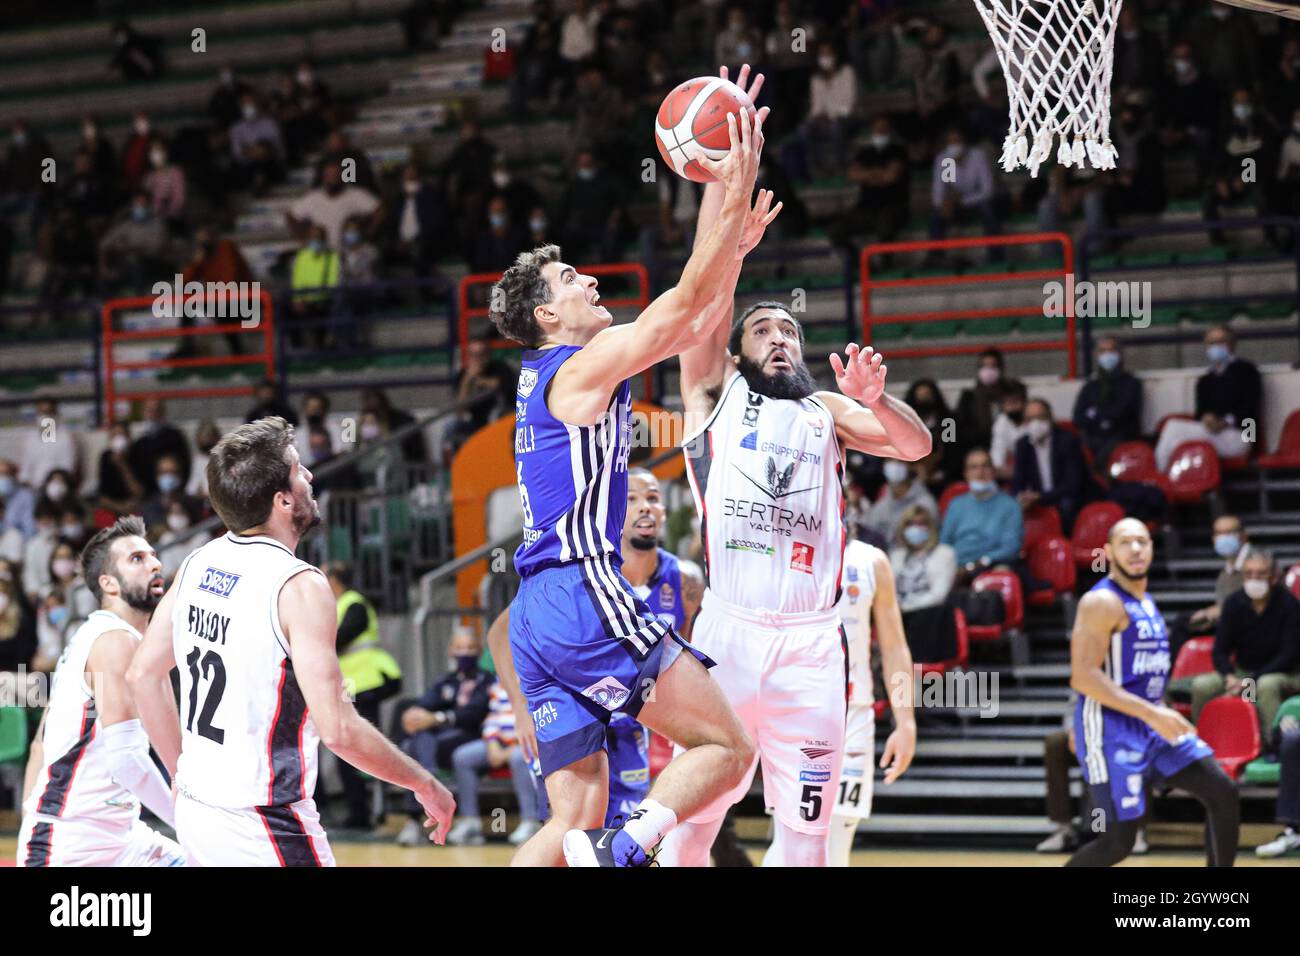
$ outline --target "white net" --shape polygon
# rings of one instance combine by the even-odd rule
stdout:
[[[996,49],[1004,71],[1008,91],[1010,124],[1001,159],[1002,168],[1009,172],[1024,165],[1035,178],[1059,137],[1056,159],[1061,165],[1113,169],[1117,154],[1109,136],[1111,84],[1116,26],[1122,0],[974,0]]]

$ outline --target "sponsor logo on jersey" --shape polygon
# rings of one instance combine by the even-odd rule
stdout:
[[[613,676],[608,676],[582,690],[582,694],[607,710],[613,711],[622,705],[631,695],[631,691]]]
[[[793,458],[795,462],[821,465],[821,455],[816,452],[808,451],[768,441],[763,443],[759,450],[781,457]],[[752,444],[747,446],[741,446],[753,448]]]
[[[856,584],[852,584],[847,587],[846,591],[850,604],[852,605],[856,604],[860,596],[860,589]]]
[[[631,785],[646,783],[649,781],[649,771],[648,766],[634,769],[621,771],[618,776],[623,784]]]
[[[1157,675],[1150,678],[1148,682],[1146,695],[1148,700],[1160,700],[1163,696],[1166,680],[1165,675]]]
[[[1132,674],[1137,675],[1150,674],[1163,675],[1168,673],[1170,668],[1170,653],[1166,651],[1137,651],[1134,655],[1132,665]]]
[[[805,770],[800,772],[799,779],[802,782],[828,782],[830,778],[830,771],[809,771]]]
[[[747,405],[743,414],[742,422],[745,427],[754,427],[757,423],[761,404],[763,400],[763,396],[757,393],[750,391],[747,397]]]
[[[1135,764],[1140,762],[1143,757],[1143,753],[1125,749],[1118,749],[1113,756],[1117,764]]]
[[[757,430],[752,430],[743,436],[740,442],[740,447],[746,449],[757,450]]]
[[[527,403],[521,400],[517,399],[516,404],[516,415],[517,423],[522,423],[526,421]]]
[[[535,728],[541,728],[559,719],[559,715],[558,710],[554,704],[548,702],[533,710],[531,714]]]
[[[833,748],[827,747],[802,747],[800,749],[803,754],[811,760],[819,759],[833,753]]]
[[[725,546],[726,550],[736,550],[770,557],[774,552],[774,548],[764,543],[733,538],[727,540]]]
[[[545,534],[544,529],[539,529],[525,528],[523,531],[523,543],[525,547],[530,546],[540,539]]]
[[[515,435],[515,455],[527,454],[536,450],[535,426],[529,425],[525,425],[516,428]]]
[[[723,516],[748,519],[750,530],[780,534],[787,537],[791,536],[794,529],[801,529],[814,534],[820,533],[823,523],[821,518],[768,503],[724,497]]]
[[[1128,774],[1126,780],[1126,785],[1130,794],[1139,795],[1143,792],[1144,778],[1142,774],[1138,773]]]
[[[863,777],[863,772],[861,767],[851,765],[846,762],[842,769],[841,776],[846,777]],[[850,757],[854,755],[846,755],[846,761]]]
[[[1127,809],[1138,805],[1140,800],[1140,796],[1127,796],[1121,799],[1121,808]]]
[[[675,602],[675,592],[672,586],[669,582],[665,582],[660,586],[659,601],[660,605],[664,607],[671,607]]]
[[[784,470],[778,469],[774,458],[768,457],[766,466],[765,483],[761,483],[753,478],[737,465],[734,466],[741,475],[758,489],[774,501],[820,488],[820,484],[789,490],[795,466],[793,462]]]
[[[210,567],[205,570],[198,586],[199,590],[225,598],[229,596],[240,579],[240,575]]]
[[[528,368],[521,369],[518,385],[518,395],[526,398],[530,396],[536,386],[538,379],[538,373],[536,369]]]
[[[813,563],[815,550],[813,545],[801,542],[794,542],[789,568],[808,574],[813,574]]]

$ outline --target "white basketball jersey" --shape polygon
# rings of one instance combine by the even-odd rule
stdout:
[[[128,831],[139,817],[139,803],[132,793],[113,781],[99,732],[94,689],[86,680],[87,661],[96,640],[109,631],[124,630],[139,642],[143,636],[116,614],[98,609],[80,626],[66,646],[56,666],[43,729],[44,763],[24,809],[41,817],[90,822],[101,828]]]
[[[874,699],[870,658],[871,614],[876,588],[874,562],[885,554],[881,550],[860,540],[853,540],[847,544],[844,555],[844,589],[838,608],[847,639],[849,678],[849,706],[870,706]]]
[[[180,706],[182,749],[178,765],[178,784],[191,798],[211,806],[237,808],[286,805],[311,797],[315,789],[319,738],[294,675],[289,646],[278,620],[278,595],[286,581],[304,571],[320,572],[271,537],[225,534],[191,553],[178,573],[172,623],[175,658],[180,674]]]
[[[702,428],[684,441],[688,475],[701,521],[707,585],[719,598],[742,607],[791,613],[829,611],[838,600],[845,535],[841,456],[832,415],[819,399],[772,399],[752,391],[738,371],[725,384],[718,403]]]

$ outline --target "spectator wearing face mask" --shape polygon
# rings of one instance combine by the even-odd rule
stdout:
[[[905,401],[916,411],[932,435],[932,452],[925,457],[913,463],[920,479],[934,494],[960,475],[962,468],[961,456],[955,439],[956,420],[936,382],[928,377],[913,380],[905,396]]]
[[[99,183],[110,184],[115,177],[117,168],[116,154],[112,144],[104,135],[99,120],[93,114],[86,114],[82,118],[77,150],[88,157],[88,170]]]
[[[887,542],[894,541],[905,517],[913,508],[918,507],[928,512],[937,525],[938,512],[935,500],[917,476],[911,464],[892,459],[886,459],[882,466],[886,484],[881,495],[869,508],[864,523],[867,528],[876,532]]]
[[[137,191],[133,198],[126,215],[104,235],[99,244],[99,272],[102,283],[109,288],[121,288],[140,293],[151,287],[158,276],[170,274],[171,265],[167,262],[169,235],[165,222],[155,215],[151,195],[145,191]]]
[[[554,230],[563,243],[566,254],[575,261],[611,261],[615,256],[624,222],[625,198],[617,180],[599,164],[592,150],[583,150],[578,154],[573,177],[565,187],[558,208]]]
[[[962,75],[959,59],[948,39],[946,27],[936,22],[931,22],[925,26],[921,41],[922,55],[913,76],[917,123],[916,138],[925,145],[926,154],[941,132],[959,120],[959,97]]]
[[[75,500],[75,484],[71,473],[64,469],[57,468],[50,471],[42,487],[42,493],[37,505],[60,516],[64,508]]]
[[[1017,560],[1023,542],[1023,520],[1021,508],[1015,498],[998,490],[990,457],[984,448],[974,448],[966,454],[964,478],[971,490],[954,498],[949,504],[942,523],[940,540],[954,549],[958,563],[958,579],[962,584],[968,582],[981,572],[995,566],[1008,566]]]
[[[413,423],[416,419],[409,412],[393,406],[387,394],[382,388],[373,387],[362,390],[361,403],[363,412],[373,413],[384,432],[395,432]],[[407,461],[415,465],[429,461],[423,433],[417,430],[402,441],[402,454]]]
[[[348,288],[345,294],[352,313],[358,316],[365,315],[370,311],[374,297],[373,291],[363,288],[380,280],[380,257],[378,249],[371,241],[365,231],[366,221],[361,217],[352,217],[344,225],[340,255],[340,284]],[[347,323],[343,332],[354,341],[347,343],[353,347],[360,346],[353,334],[357,329],[357,323]]]
[[[944,239],[952,225],[978,219],[986,236],[1000,235],[1001,227],[995,208],[995,183],[989,161],[983,150],[969,146],[965,132],[959,127],[951,127],[946,135],[946,147],[935,157],[931,190],[932,210],[929,232],[930,239]],[[1005,258],[1004,250],[994,245],[987,254],[990,260]],[[929,263],[941,262],[942,256],[934,251],[926,256]]]
[[[1266,112],[1256,108],[1253,95],[1249,89],[1239,88],[1234,91],[1229,112],[1221,121],[1215,140],[1219,144],[1214,162],[1213,178],[1203,206],[1204,218],[1208,222],[1220,219],[1222,204],[1250,203],[1259,217],[1268,216],[1272,205],[1270,186],[1276,175],[1274,163],[1277,156],[1280,133],[1272,119]],[[1211,241],[1221,245],[1226,241],[1220,230],[1210,230]],[[1249,160],[1257,171],[1254,177],[1243,176],[1242,171]],[[1270,239],[1276,239],[1273,226],[1265,229]]]
[[[358,217],[367,222],[367,232],[382,212],[380,201],[367,190],[344,182],[340,164],[330,163],[323,166],[321,186],[306,193],[291,205],[287,214],[290,227],[299,235],[304,235],[313,225],[323,229],[326,242],[330,249],[337,251],[341,245],[344,226],[349,220]]]
[[[11,214],[33,214],[28,224],[29,232],[34,233],[39,225],[39,199],[48,188],[45,178],[45,160],[54,155],[48,140],[40,133],[31,129],[25,120],[19,119],[13,123],[9,139],[0,167],[5,179],[0,186],[0,195],[5,196],[4,209]]]
[[[979,354],[974,385],[963,390],[959,397],[956,412],[958,440],[967,447],[974,445],[987,447],[991,440],[992,427],[1002,396],[1003,380],[1005,369],[1002,353],[997,348],[990,348]]]
[[[532,248],[549,243],[548,235],[549,223],[545,207],[538,205],[530,209],[527,220],[528,236],[526,246]]]
[[[1198,171],[1203,175],[1208,174],[1207,161],[1211,155],[1211,132],[1217,121],[1214,105],[1222,102],[1219,90],[1210,78],[1204,75],[1189,43],[1180,40],[1172,46],[1166,83],[1157,100],[1161,113],[1160,143],[1166,150],[1190,147],[1196,152]]]
[[[74,500],[67,503],[61,511],[60,520],[60,538],[69,543],[78,554],[89,538],[89,529],[87,525],[87,515],[85,510],[79,502]]]
[[[37,601],[36,626],[37,649],[31,660],[31,669],[43,672],[52,672],[65,647],[69,626],[75,616],[63,592],[56,587],[51,587],[46,595]]]
[[[128,454],[130,446],[130,434],[128,422],[118,422],[109,427],[109,436],[107,446],[100,456],[98,470],[98,505],[120,515],[131,514],[146,494],[143,483],[133,470]]]
[[[1024,407],[1024,435],[1016,442],[1011,492],[1024,511],[1037,506],[1055,507],[1060,515],[1064,534],[1070,535],[1075,518],[1090,492],[1087,468],[1079,438],[1069,431],[1056,427],[1049,404],[1041,399],[1032,399]]]
[[[827,41],[818,45],[816,67],[811,76],[811,101],[808,113],[800,127],[796,138],[782,150],[782,160],[791,179],[805,182],[813,178],[840,174],[847,164],[846,143],[857,102],[857,78],[850,64],[842,61],[834,45]]]
[[[303,60],[298,63],[294,74],[292,94],[297,107],[297,119],[291,130],[285,130],[290,138],[307,149],[315,149],[327,135],[335,117],[331,89],[320,77],[310,61]]]
[[[171,581],[185,559],[203,540],[188,533],[193,524],[192,517],[181,500],[174,500],[167,507],[165,521],[165,529],[160,532],[157,538],[157,547],[159,560],[162,566],[162,575],[166,580]]]
[[[526,238],[523,230],[511,221],[507,202],[503,196],[495,196],[488,202],[486,226],[477,231],[475,246],[470,259],[473,272],[500,272],[508,268],[526,247]]]
[[[1110,335],[1097,340],[1096,370],[1083,385],[1076,397],[1072,419],[1098,464],[1104,467],[1117,444],[1137,439],[1139,435],[1143,397],[1142,383],[1123,366],[1122,352],[1118,340]]]
[[[1158,132],[1148,109],[1150,101],[1139,94],[1130,94],[1121,104],[1113,140],[1119,153],[1107,190],[1106,203],[1112,215],[1117,211],[1156,214],[1163,210],[1167,202],[1166,174]]]
[[[494,160],[491,177],[492,186],[488,196],[489,203],[496,198],[504,199],[509,220],[512,226],[521,226],[525,224],[531,211],[541,203],[541,196],[533,185],[513,171],[501,155]]]
[[[141,506],[141,515],[146,525],[152,532],[165,526],[168,514],[173,504],[180,503],[192,520],[199,510],[198,502],[189,497],[185,492],[186,479],[181,470],[180,461],[169,455],[158,460],[156,478],[157,492],[146,499]]]
[[[318,323],[311,322],[328,314],[332,300],[331,290],[339,284],[339,255],[328,244],[325,228],[319,225],[311,225],[306,238],[293,258],[291,269],[291,286],[293,291],[290,306],[292,319],[289,323],[289,340],[296,347],[301,347],[304,339],[303,325],[311,323],[313,327],[310,336],[319,346],[326,340],[328,330]]]
[[[172,458],[179,466],[182,488],[187,483],[192,463],[189,440],[182,431],[167,420],[166,405],[162,399],[150,398],[145,401],[143,407],[144,427],[131,444],[128,454],[133,471],[144,486],[147,495],[151,495],[160,490],[156,478],[159,464],[164,456]]]
[[[58,507],[46,501],[38,502],[35,510],[36,532],[25,544],[22,557],[22,589],[32,603],[38,602],[48,589],[50,582],[50,561],[57,543],[61,513]]]
[[[271,184],[283,180],[286,161],[286,150],[280,126],[276,119],[263,111],[255,94],[247,93],[240,99],[241,118],[230,127],[229,134],[230,153],[235,162],[241,184],[251,189],[260,196]]]
[[[16,562],[21,560],[25,543],[24,535],[15,527],[7,527],[4,523],[6,511],[4,498],[0,498],[0,561],[9,561]]]
[[[399,193],[391,201],[385,227],[388,260],[408,263],[419,277],[427,273],[444,247],[442,232],[446,227],[449,217],[437,189],[431,184],[424,181],[419,167],[409,163],[402,171]]]
[[[251,88],[237,77],[231,65],[227,63],[221,66],[218,76],[218,84],[210,96],[207,108],[208,114],[218,126],[226,128],[237,122],[241,115],[241,103],[245,95],[252,93]]]
[[[112,35],[114,50],[109,66],[118,72],[125,81],[151,81],[160,78],[164,72],[161,38],[139,33],[127,21],[119,21],[113,25]]]
[[[38,646],[36,620],[12,576],[12,567],[7,566],[0,571],[0,672],[14,672],[20,667],[31,669]]]
[[[1179,650],[1190,637],[1214,634],[1223,604],[1229,594],[1240,589],[1243,581],[1242,568],[1249,552],[1247,532],[1238,516],[1226,514],[1214,519],[1212,526],[1212,546],[1216,555],[1225,561],[1217,574],[1214,591],[1214,603],[1187,613],[1167,615],[1171,658],[1176,659]],[[1190,699],[1190,679],[1169,682],[1170,698],[1184,702]]]
[[[149,150],[156,134],[147,113],[141,110],[136,112],[133,117],[131,131],[123,146],[121,154],[121,174],[123,191],[129,194],[139,189],[144,177],[149,170]]]
[[[98,609],[98,602],[85,584],[81,574],[78,545],[73,541],[60,537],[56,542],[50,558],[47,591],[60,594],[74,618],[84,618]]]
[[[1238,695],[1248,692],[1258,708],[1264,742],[1271,747],[1276,714],[1283,700],[1300,692],[1300,602],[1279,583],[1275,562],[1269,553],[1251,548],[1243,563],[1243,585],[1225,599],[1216,630],[1213,656],[1216,670],[1192,678],[1192,719],[1196,722],[1205,704],[1221,694]]]
[[[1210,442],[1220,457],[1234,457],[1248,454],[1253,447],[1246,439],[1247,422],[1252,423],[1251,434],[1260,429],[1261,381],[1258,369],[1252,362],[1235,356],[1236,335],[1225,325],[1215,325],[1207,331],[1204,339],[1209,367],[1196,381],[1195,420],[1171,419],[1165,423],[1155,446],[1156,464],[1162,472],[1168,467],[1169,459],[1179,444],[1194,440]]]
[[[906,509],[891,540],[890,555],[907,642],[915,660],[925,662],[951,659],[956,653],[953,617],[948,599],[956,579],[957,557],[952,547],[940,542],[934,513],[918,503]]]
[[[24,542],[37,532],[34,514],[37,498],[33,491],[19,480],[18,470],[14,463],[5,459],[0,459],[0,500],[4,506],[4,518],[0,522],[0,530],[5,532],[14,531],[18,532]]]
[[[906,224],[909,215],[910,175],[908,159],[904,145],[894,137],[891,121],[883,114],[872,120],[868,142],[857,154],[848,169],[848,179],[858,185],[859,191],[855,205],[829,228],[828,235],[832,243],[851,255],[855,264],[858,237],[864,234],[867,241],[889,242],[896,238]]]
[[[715,36],[713,62],[728,66],[731,76],[735,77],[743,64],[754,62],[762,53],[762,36],[758,29],[751,25],[747,12],[741,6],[735,6],[728,9],[726,27]]]
[[[1158,35],[1142,28],[1139,11],[1132,7],[1121,8],[1115,38],[1115,56],[1113,64],[1113,95],[1117,96],[1129,91],[1140,91],[1155,92],[1161,83],[1164,64],[1164,57]]]
[[[219,442],[222,432],[214,421],[207,419],[200,423],[195,432],[194,441],[196,452],[192,464],[190,477],[185,486],[185,493],[195,499],[208,499],[207,466],[212,448]]]
[[[994,419],[991,431],[990,455],[993,461],[997,478],[1002,481],[1010,481],[1014,470],[1016,444],[1025,432],[1024,410],[1027,399],[1027,391],[1022,381],[1012,379],[1003,382],[999,410]]]
[[[52,470],[59,469],[71,476],[79,473],[80,457],[79,441],[75,430],[61,418],[57,403],[51,399],[39,399],[36,404],[35,420],[23,436],[20,457],[21,467],[17,476],[20,482],[36,487],[43,486]],[[69,481],[69,487],[75,486],[75,482]]]

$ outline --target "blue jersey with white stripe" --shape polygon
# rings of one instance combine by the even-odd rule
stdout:
[[[1091,590],[1109,590],[1122,600],[1129,619],[1128,627],[1113,633],[1102,669],[1114,682],[1125,690],[1154,704],[1161,704],[1170,670],[1170,649],[1165,621],[1148,594],[1139,600],[1107,576],[1096,584]]]
[[[595,425],[577,426],[558,421],[547,406],[548,388],[560,366],[580,349],[578,345],[524,351],[517,392],[515,440],[516,473],[524,520],[524,540],[515,555],[515,569],[524,578],[540,568],[609,554],[615,567],[621,566],[620,544],[627,499],[627,468],[631,437],[630,388],[626,380],[616,389],[605,414]]]
[[[648,606],[656,618],[679,629],[683,626],[685,613],[683,599],[680,567],[676,556],[662,548],[657,548],[658,564],[653,574],[644,586],[633,586],[633,590]]]

